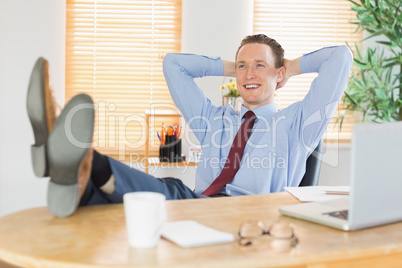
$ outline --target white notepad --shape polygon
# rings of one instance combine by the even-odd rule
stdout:
[[[171,241],[183,247],[191,247],[229,243],[234,241],[234,235],[230,233],[219,231],[201,224],[195,221],[189,220],[183,221],[167,222],[162,229],[162,237]]]
[[[329,201],[334,199],[343,198],[345,193],[350,193],[350,186],[306,186],[304,187],[284,187],[285,190],[297,198],[302,202],[318,202]]]

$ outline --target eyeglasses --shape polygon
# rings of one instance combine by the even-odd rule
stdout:
[[[294,248],[298,245],[298,239],[295,234],[292,225],[286,222],[277,221],[272,224],[267,231],[264,225],[261,221],[247,221],[242,223],[239,229],[238,236],[238,241],[241,246],[251,246],[254,240],[268,234],[272,239],[273,237],[272,245],[275,249],[282,250]]]

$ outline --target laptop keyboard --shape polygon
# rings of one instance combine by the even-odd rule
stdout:
[[[328,215],[333,217],[340,218],[346,220],[348,219],[348,210],[341,210],[343,211],[339,211],[323,213],[323,215]]]

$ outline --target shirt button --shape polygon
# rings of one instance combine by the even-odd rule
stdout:
[[[231,191],[229,190],[227,190],[227,194],[230,195],[231,193]]]

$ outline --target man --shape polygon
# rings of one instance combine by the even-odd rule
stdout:
[[[179,179],[169,178],[158,179],[91,150],[94,119],[93,101],[86,95],[76,95],[65,107],[51,128],[44,123],[48,115],[52,103],[36,97],[36,101],[28,99],[28,111],[34,131],[36,141],[32,153],[34,169],[49,170],[48,207],[53,214],[61,217],[71,215],[79,205],[122,202],[123,193],[134,191],[152,191],[164,193],[168,199],[200,198],[209,196],[259,194],[282,191],[284,186],[298,186],[304,173],[306,160],[319,141],[335,111],[347,83],[352,61],[351,53],[346,46],[324,48],[293,60],[283,59],[283,48],[274,40],[264,35],[254,35],[244,38],[236,54],[235,62],[229,62],[197,55],[185,54],[169,54],[165,56],[163,66],[165,77],[173,99],[200,142],[203,152],[197,171],[195,192],[188,188]],[[231,106],[216,107],[208,100],[193,81],[197,76],[236,76],[238,90],[244,101],[241,113],[236,113]],[[312,84],[309,92],[304,99],[279,112],[274,100],[274,92],[285,84],[290,77],[309,72],[318,72],[318,76]],[[51,95],[48,87],[31,81],[42,81],[43,68],[35,67],[31,77],[29,91],[34,95]],[[42,137],[38,132],[51,133],[47,139]],[[42,110],[41,116],[33,116],[34,111]],[[47,172],[35,172],[44,176]]]

